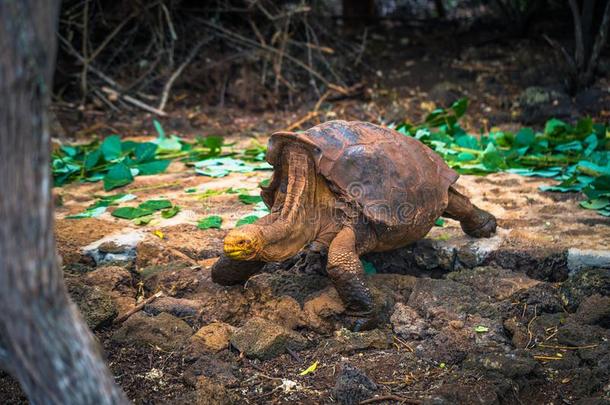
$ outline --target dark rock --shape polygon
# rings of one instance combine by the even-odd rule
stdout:
[[[190,386],[196,387],[201,377],[211,378],[227,387],[235,386],[239,384],[239,367],[226,360],[217,355],[206,354],[199,357],[189,366],[185,372],[184,377],[185,382]]]
[[[372,397],[374,391],[378,389],[377,385],[363,372],[357,368],[347,364],[342,364],[333,391],[333,395],[337,402],[343,405],[354,405],[358,404],[362,401]]]
[[[287,349],[296,350],[303,349],[307,344],[306,339],[296,332],[267,320],[260,318],[252,318],[236,331],[231,338],[231,343],[235,348],[248,357],[265,360],[275,357],[287,351]]]
[[[118,314],[118,309],[110,293],[96,286],[88,286],[82,278],[67,278],[65,282],[70,296],[78,307],[84,318],[89,328],[94,330],[101,327],[109,325]]]
[[[196,291],[205,278],[204,272],[201,268],[195,267],[191,267],[182,263],[168,265],[159,265],[146,267],[141,272],[142,281],[144,282],[144,288],[150,292],[163,291],[167,296],[182,297],[186,294]]]
[[[382,350],[390,347],[392,343],[392,338],[391,333],[385,332],[379,329],[374,329],[369,331],[359,332],[353,332],[347,329],[343,328],[335,332],[335,336],[328,341],[328,351],[331,353],[348,353],[360,350],[374,349],[378,349]]]
[[[591,112],[598,111],[602,102],[604,96],[604,92],[601,89],[592,87],[584,90],[575,95],[575,102],[579,108],[585,112]]]
[[[559,118],[569,116],[571,111],[571,101],[569,96],[558,89],[547,87],[539,87],[533,86],[525,89],[519,96],[519,103],[521,107],[521,120],[525,123],[529,124],[534,123],[541,123],[551,118]]]
[[[446,278],[473,287],[478,291],[497,300],[502,300],[519,291],[529,289],[540,282],[527,277],[527,276],[508,269],[493,267],[478,267],[473,269],[468,269],[451,273]]]
[[[581,324],[578,319],[571,317],[563,324],[559,328],[557,334],[557,340],[560,344],[568,346],[585,346],[599,343],[604,334],[602,333],[603,329],[595,326]]]
[[[431,323],[430,336],[422,340],[415,348],[415,354],[420,358],[448,364],[457,364],[461,362],[471,353],[484,353],[496,351],[504,351],[508,349],[509,343],[500,319],[484,318],[478,315],[467,315],[460,319],[450,319],[444,318],[445,314],[439,314]]]
[[[305,273],[294,271],[278,271],[273,273],[263,273],[255,276],[249,279],[246,292],[250,296],[257,297],[258,300],[263,302],[275,298],[283,296],[288,296],[293,298],[302,306],[306,298],[314,293],[324,289],[331,283],[328,277],[320,275],[316,273]]]
[[[564,311],[558,288],[552,284],[546,283],[540,283],[526,290],[517,292],[510,297],[507,302],[512,303],[517,302],[521,305],[517,306],[511,305],[517,311],[522,311],[521,306],[526,305],[530,308],[536,308],[537,313],[556,313]]]
[[[495,372],[512,379],[519,377],[524,377],[534,372],[538,364],[534,358],[529,353],[522,351],[514,351],[510,353],[496,353],[470,354],[463,364],[465,368],[473,369],[486,372]]]
[[[610,330],[610,296],[603,297],[603,296],[596,294],[595,295],[585,298],[578,308],[576,315],[580,322],[590,325],[597,325]]]
[[[492,379],[480,378],[473,382],[468,382],[456,383],[452,382],[444,384],[434,392],[432,398],[424,402],[425,405],[443,405],[466,404],[489,405],[496,405],[504,403],[503,399],[507,397],[513,399],[513,384],[511,380],[504,378],[494,378]],[[509,401],[505,403],[513,403]]]
[[[121,266],[102,266],[86,274],[85,279],[89,285],[97,286],[108,291],[115,291],[130,294],[135,292],[132,286],[132,279],[131,274],[128,270]]]
[[[217,352],[222,350],[228,348],[231,336],[235,332],[236,328],[228,324],[220,322],[213,322],[199,329],[190,339],[189,352],[196,357],[202,353],[213,352]]]
[[[425,338],[428,334],[426,321],[422,318],[419,315],[413,308],[401,303],[397,303],[394,308],[394,312],[391,317],[391,322],[394,332],[400,336],[407,339],[420,339]]]
[[[578,368],[572,370],[570,375],[572,376],[571,385],[573,389],[572,394],[577,398],[584,398],[596,394],[599,389],[604,385],[604,375],[598,370],[594,370],[587,368]],[[605,381],[608,382],[608,377],[605,375]]]
[[[363,258],[374,265],[378,273],[389,273],[418,276],[440,277],[448,272],[453,271],[455,266],[457,252],[454,248],[448,247],[440,241],[428,239],[422,239],[406,247],[385,252],[364,254]]]
[[[193,333],[192,329],[183,321],[167,313],[163,312],[156,316],[150,316],[142,312],[138,312],[127,319],[119,329],[112,335],[112,340],[117,343],[127,345],[152,345],[168,351],[175,350],[184,344]]]
[[[473,314],[478,313],[484,316],[497,316],[497,311],[490,304],[489,297],[477,292],[474,288],[451,280],[442,280],[422,278],[417,280],[408,301],[408,305],[418,311],[420,315],[426,318],[431,318],[440,317],[444,320],[457,319],[462,319],[468,314]]]
[[[523,249],[503,248],[493,251],[488,259],[487,264],[493,264],[507,269],[516,270],[524,273],[531,278],[538,280],[553,282],[563,281],[567,279],[568,275],[568,267],[567,252],[556,252],[551,254],[547,251],[534,248],[530,249]]]
[[[162,312],[170,314],[185,321],[191,325],[196,322],[203,308],[203,303],[200,301],[181,298],[167,297],[160,297],[144,307],[144,311],[152,315],[156,315]]]
[[[562,284],[561,293],[562,299],[568,310],[575,311],[585,298],[597,294],[605,297],[610,296],[610,270],[601,268],[585,269],[579,272]]]

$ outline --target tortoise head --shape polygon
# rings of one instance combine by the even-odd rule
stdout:
[[[263,234],[260,226],[252,224],[231,230],[224,239],[224,251],[227,257],[234,260],[255,260],[260,258],[260,255],[265,245]]]

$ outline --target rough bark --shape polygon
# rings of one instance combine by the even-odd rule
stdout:
[[[55,0],[0,0],[0,97],[3,105],[0,110],[0,223],[0,359],[3,368],[9,371],[19,382],[32,404],[118,404],[127,402],[102,360],[97,343],[67,295],[57,260],[53,231],[50,162],[50,138],[48,130],[47,110],[56,49],[56,28],[59,2]]]

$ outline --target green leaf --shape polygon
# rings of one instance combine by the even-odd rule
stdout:
[[[569,128],[568,124],[560,120],[552,118],[545,125],[544,133],[548,136],[555,137],[568,130]]]
[[[140,175],[152,175],[161,173],[165,172],[171,161],[172,160],[155,160],[147,162],[138,164],[133,167],[138,169]]]
[[[113,165],[106,174],[103,179],[104,185],[104,189],[107,191],[111,190],[115,188],[123,186],[132,182],[133,178],[132,174],[129,168],[123,163],[118,163]]]
[[[445,224],[445,220],[444,219],[439,217],[440,218],[437,218],[434,225],[440,227],[441,227]]]
[[[486,148],[482,156],[481,162],[487,169],[495,171],[505,167],[504,161],[500,154],[496,148],[492,143],[489,143]]]
[[[481,325],[477,325],[474,329],[475,332],[480,333],[485,333],[489,331],[489,328],[485,326]]]
[[[174,217],[181,210],[179,206],[177,205],[176,205],[172,207],[161,211],[161,216],[166,219]]]
[[[239,227],[245,225],[251,224],[257,221],[260,217],[256,215],[248,215],[243,217],[236,222],[236,227]]]
[[[155,119],[153,119],[153,125],[158,134],[158,138],[162,140],[163,139],[166,137],[165,132],[160,122]]]
[[[270,180],[272,179],[265,179],[261,181],[260,180],[259,185],[261,187],[268,187],[270,183]]]
[[[254,204],[258,203],[262,201],[262,197],[258,195],[257,195],[240,194],[238,197],[241,202],[245,204]]]
[[[65,154],[71,157],[75,157],[77,155],[78,151],[78,150],[76,147],[68,145],[61,145],[60,148]]]
[[[133,219],[133,223],[140,226],[149,224],[153,218],[153,215],[147,215],[145,216],[144,216],[136,218]]]
[[[155,211],[172,207],[172,203],[169,200],[165,199],[159,199],[157,200],[149,200],[142,203],[138,206],[139,208],[152,211]]]
[[[363,268],[365,274],[377,274],[377,270],[373,264],[365,260],[361,259],[361,261]]]
[[[534,144],[536,139],[533,129],[529,128],[522,128],[517,134],[515,140],[516,144],[519,146],[530,146]]]
[[[213,215],[202,219],[198,221],[197,227],[200,229],[220,228],[222,223],[222,218],[219,216]]]
[[[464,135],[455,138],[455,143],[459,146],[465,148],[473,149],[477,150],[480,149],[479,142],[474,136],[468,135]]]
[[[450,108],[454,111],[455,114],[457,119],[461,118],[466,112],[468,107],[468,99],[466,98],[461,98],[453,103]]]
[[[116,209],[112,212],[112,216],[124,219],[128,219],[130,220],[152,214],[151,210],[144,209],[137,207],[121,207]]]
[[[98,163],[99,162],[102,155],[102,151],[100,149],[96,149],[92,151],[88,153],[87,152],[84,162],[84,167],[86,171],[89,171],[95,167]]]
[[[119,158],[122,152],[121,143],[121,138],[117,135],[111,135],[105,139],[102,143],[101,148],[105,160],[109,162]]]
[[[469,161],[476,160],[477,156],[471,153],[466,152],[462,152],[457,155],[457,160],[460,161]]]
[[[579,152],[583,150],[582,142],[578,141],[573,141],[566,143],[560,144],[555,147],[555,150],[561,152]]]
[[[207,159],[194,163],[197,173],[200,174],[212,177],[223,177],[233,172],[240,173],[245,173],[252,172],[255,168],[240,160],[228,157],[223,158]]]
[[[583,160],[577,163],[577,169],[583,173],[593,176],[610,175],[610,163],[606,166],[598,165],[592,162]]]
[[[597,210],[602,209],[610,205],[610,199],[606,197],[601,197],[603,198],[598,198],[586,201],[584,201],[580,202],[580,205],[584,208],[588,209]]]
[[[104,213],[108,207],[104,206],[98,206],[96,207],[92,207],[80,213],[64,217],[67,219],[73,219],[92,218],[97,217]]]
[[[136,146],[134,151],[135,157],[135,162],[140,163],[147,162],[154,159],[158,146],[157,144],[150,142],[143,142],[145,143],[140,143]]]

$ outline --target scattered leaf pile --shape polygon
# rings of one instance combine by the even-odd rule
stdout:
[[[583,118],[574,126],[557,119],[550,119],[541,133],[529,128],[523,128],[516,133],[507,131],[493,130],[488,134],[477,136],[467,133],[459,124],[459,119],[465,114],[468,104],[466,99],[457,100],[449,109],[438,109],[429,114],[423,124],[417,125],[402,123],[396,126],[397,131],[420,140],[432,148],[453,168],[460,173],[469,174],[483,174],[505,171],[525,176],[534,176],[550,178],[561,181],[558,185],[540,187],[542,191],[583,192],[589,200],[580,203],[584,208],[597,210],[600,215],[610,216],[610,126],[597,123],[594,124],[590,118]]]
[[[251,172],[255,170],[264,170],[272,168],[264,160],[266,148],[255,141],[252,147],[238,153],[230,149],[223,154],[223,147],[231,148],[231,144],[225,144],[222,137],[215,136],[201,137],[191,142],[182,139],[175,135],[167,136],[160,123],[154,119],[153,123],[158,137],[150,142],[122,141],[119,135],[111,135],[100,142],[96,140],[88,144],[78,145],[62,145],[53,154],[52,167],[54,186],[60,186],[75,181],[83,181],[96,182],[102,180],[106,191],[130,184],[136,175],[151,175],[165,172],[172,159],[179,158],[189,165],[195,166],[197,173],[213,177],[222,177],[232,172]]]

